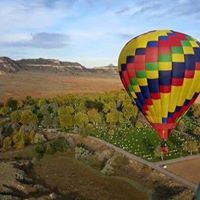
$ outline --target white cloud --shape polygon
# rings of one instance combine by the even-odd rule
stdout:
[[[18,35],[14,40],[9,37],[3,39],[5,40],[1,41],[0,40],[0,45],[14,48],[15,47],[23,47],[42,48],[46,49],[57,48],[62,48],[66,46],[67,46],[68,38],[68,36],[63,34],[57,33],[52,33],[40,32],[42,33],[37,33],[29,35]]]
[[[31,40],[31,38],[32,38],[30,34],[22,33],[10,33],[8,34],[2,34],[0,38],[0,43],[15,42],[22,41]]]
[[[60,1],[53,1],[52,6],[50,3],[48,4],[44,2],[49,2],[44,0],[24,1],[26,0],[6,1],[4,0],[0,2],[1,11],[0,13],[0,17],[1,31],[10,31],[16,29],[44,29],[54,25],[60,20],[64,18],[70,13],[70,9],[73,5],[73,1],[72,0]]]

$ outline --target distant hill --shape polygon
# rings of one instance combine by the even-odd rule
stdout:
[[[7,57],[0,57],[0,74],[10,73],[14,73],[20,70],[20,67],[18,63],[11,59]]]
[[[21,67],[21,69],[28,70],[38,70],[43,71],[60,72],[75,72],[82,71],[86,70],[86,68],[80,64],[76,62],[64,62],[54,59],[46,59],[41,58],[37,59],[27,59],[17,60],[16,63],[18,63]]]
[[[111,64],[107,66],[90,68],[87,68],[81,64],[77,62],[64,62],[59,60],[53,59],[46,59],[42,58],[34,59],[29,59],[13,60],[7,57],[0,57],[0,74],[9,73],[14,73],[22,70],[31,71],[51,72],[52,73],[62,73],[71,75],[76,74],[87,74],[108,75],[113,75],[117,74],[117,67]]]
[[[117,67],[118,66],[115,66],[112,64],[109,65],[101,67],[96,67],[89,69],[93,72],[104,73],[114,74],[118,74]]]

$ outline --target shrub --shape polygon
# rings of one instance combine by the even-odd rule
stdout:
[[[195,135],[200,136],[200,127],[196,127],[193,132]]]
[[[34,137],[34,144],[37,144],[45,142],[46,140],[43,134],[36,133]]]
[[[38,160],[41,159],[44,155],[46,151],[46,148],[44,144],[37,144],[35,147],[36,157]]]
[[[32,130],[28,133],[27,138],[27,143],[30,144],[34,144],[34,139],[36,134],[34,130]]]
[[[135,127],[138,129],[145,127],[144,126],[142,122],[138,121],[135,123]]]
[[[56,151],[52,144],[47,144],[46,147],[46,154],[51,154],[51,155],[55,153]]]
[[[46,144],[40,143],[36,145],[36,151],[40,158],[46,153],[47,154],[51,154],[51,155],[57,152],[63,152],[67,150],[69,146],[67,142],[64,138],[59,138],[51,142]]]
[[[69,146],[68,142],[64,139],[66,138],[59,138],[57,139],[50,144],[51,146],[55,151],[55,152],[59,151],[57,152],[63,152],[67,150]]]
[[[182,132],[186,132],[188,128],[186,124],[185,124],[183,120],[180,120],[176,128],[177,128],[178,131]]]
[[[5,150],[9,150],[11,148],[12,144],[12,140],[9,136],[5,138],[4,137],[3,144],[3,149]]]
[[[109,161],[110,160],[108,160],[105,165],[103,169],[101,171],[102,174],[109,176],[114,175],[114,169]]]
[[[26,105],[33,105],[37,102],[30,96],[25,96],[27,97],[23,100],[23,104]]]
[[[15,132],[13,136],[13,139],[14,147],[17,149],[23,148],[26,144],[26,137],[25,133],[24,133],[20,131],[19,132]]]
[[[116,167],[120,166],[124,166],[129,164],[129,159],[126,157],[122,155],[114,155],[110,160],[113,166],[118,166]]]
[[[9,108],[4,106],[5,107],[1,107],[0,110],[0,115],[3,116],[7,115],[9,112]]]
[[[75,158],[78,160],[83,160],[87,162],[88,163],[93,155],[92,152],[91,152],[83,147],[75,147]]]
[[[19,123],[21,118],[21,111],[17,110],[15,111],[13,111],[10,116],[12,122],[15,123]]]
[[[182,146],[183,150],[184,151],[190,153],[191,155],[193,154],[191,153],[198,152],[198,143],[194,140],[188,140],[190,141],[186,141],[185,144],[184,142]]]
[[[6,102],[5,106],[10,108],[12,110],[16,110],[18,106],[18,101],[12,98],[8,98],[8,100]]]
[[[4,125],[3,134],[1,135],[6,136],[10,136],[13,132],[12,124],[10,123]]]
[[[79,143],[78,145],[77,143],[77,147],[79,147],[83,148],[87,150],[92,154],[96,153],[95,152],[93,149],[83,143]]]

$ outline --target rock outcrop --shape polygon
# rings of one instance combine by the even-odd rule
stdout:
[[[1,161],[0,164],[0,199],[3,200],[20,200],[24,199],[29,200],[47,200],[60,199],[59,194],[54,193],[50,189],[45,186],[41,184],[35,183],[33,179],[27,175],[25,171],[30,170],[31,168],[31,161],[25,160],[21,160],[19,161]]]
[[[11,59],[7,57],[0,57],[0,74],[9,73],[14,73],[20,70],[20,67],[18,63]]]

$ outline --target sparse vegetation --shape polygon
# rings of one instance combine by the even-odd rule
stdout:
[[[36,144],[35,149],[36,157],[37,159],[41,159],[44,155],[45,154],[51,154],[51,155],[57,152],[63,152],[67,150],[69,146],[66,140],[62,138],[59,138],[55,140],[47,143],[40,143]]]
[[[92,153],[88,150],[86,148],[79,146],[81,147],[76,147],[75,150],[75,158],[78,160],[82,160],[89,161],[89,160],[92,155]]]

